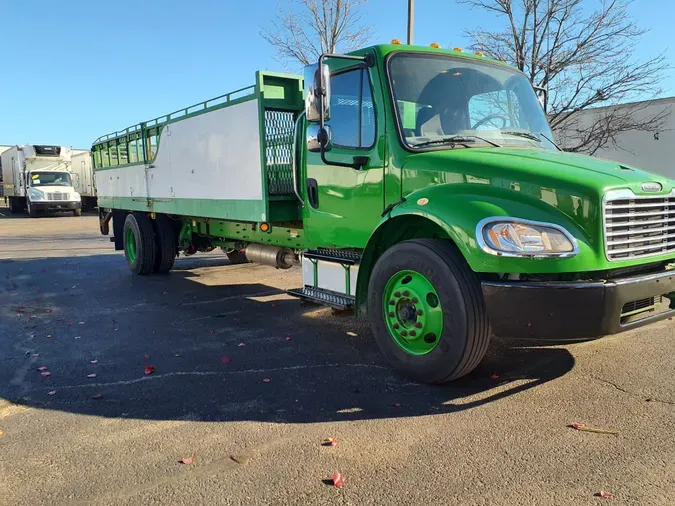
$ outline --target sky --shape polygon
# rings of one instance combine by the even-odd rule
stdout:
[[[261,28],[269,27],[280,0],[119,0],[111,1],[71,0],[0,0],[0,145],[27,144],[52,144],[87,149],[97,137],[252,84],[256,70],[286,70],[274,57],[274,51],[260,35]],[[415,25],[415,44],[427,45],[435,41],[445,47],[468,46],[463,30],[479,27],[490,29],[500,26],[495,17],[452,0],[416,0]],[[675,3],[671,0],[635,0],[629,11],[640,27],[651,29],[638,44],[637,55],[647,57],[667,50],[668,65],[675,68],[675,38],[672,31],[675,18]],[[362,10],[363,19],[374,26],[373,43],[387,43],[395,38],[406,40],[407,0],[369,0]],[[665,96],[675,96],[675,70],[670,69],[662,86]]]

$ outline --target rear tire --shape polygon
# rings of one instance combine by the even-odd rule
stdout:
[[[416,239],[397,244],[385,251],[374,267],[368,290],[368,313],[374,335],[380,349],[396,370],[417,381],[435,384],[444,383],[468,374],[478,365],[486,353],[491,333],[479,280],[454,245],[448,241],[427,239]]]
[[[146,214],[139,213],[127,214],[123,228],[124,248],[125,255],[131,272],[137,275],[147,275],[152,273],[155,262],[156,251],[155,248],[155,238],[151,222],[149,218]]]
[[[158,215],[155,220],[151,220],[155,235],[155,255],[154,272],[159,273],[166,273],[170,271],[174,264],[177,251],[177,234],[169,218],[163,215]]]
[[[235,251],[226,252],[227,257],[232,265],[236,265],[240,264],[249,263],[249,261],[246,257],[245,253],[240,250],[233,250]]]

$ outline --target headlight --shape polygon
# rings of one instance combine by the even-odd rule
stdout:
[[[566,230],[558,225],[517,219],[496,217],[482,220],[477,227],[476,236],[483,250],[494,255],[529,257],[569,257],[578,254],[578,244],[572,235]]]
[[[42,191],[35,189],[31,188],[30,190],[29,188],[29,196],[32,201],[39,201],[44,200],[44,194]]]
[[[81,201],[81,195],[79,193],[75,192],[73,194],[73,201]]]

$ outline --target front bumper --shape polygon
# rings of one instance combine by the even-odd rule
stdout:
[[[82,208],[81,207],[81,202],[55,201],[42,201],[40,202],[31,202],[31,206],[35,208],[37,212],[44,211],[70,211]]]
[[[617,333],[671,317],[675,315],[675,303],[660,313],[645,313],[644,317],[636,321],[621,321],[625,303],[661,296],[675,292],[675,271],[665,271],[660,273],[596,281],[562,282],[482,282],[482,289],[493,332],[498,336],[561,339],[582,339]]]

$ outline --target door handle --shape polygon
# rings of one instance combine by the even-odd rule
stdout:
[[[307,178],[307,194],[309,203],[312,208],[318,208],[319,203],[318,200],[318,184],[316,180],[312,178]]]

